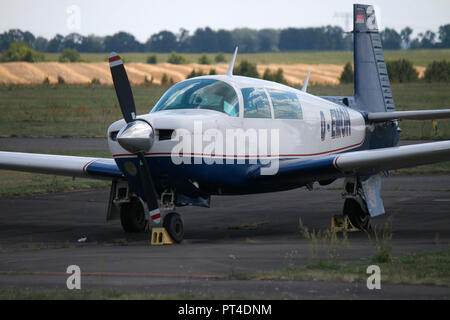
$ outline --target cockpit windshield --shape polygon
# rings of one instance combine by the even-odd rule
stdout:
[[[222,112],[230,116],[237,117],[239,114],[239,106],[238,97],[234,89],[229,85],[222,81],[210,79],[194,79],[192,80],[184,81],[174,86],[166,92],[151,112],[179,109],[207,109]]]

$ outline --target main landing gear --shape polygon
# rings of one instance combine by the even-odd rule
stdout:
[[[134,197],[127,203],[122,203],[120,207],[120,218],[122,227],[125,232],[129,233],[144,232],[148,223],[148,222],[145,216],[144,208],[141,202],[138,198]]]
[[[345,199],[343,211],[343,215],[347,216],[353,226],[361,230],[367,231],[371,231],[370,216],[365,200],[362,195],[362,190],[358,182],[357,178],[346,178],[344,185],[344,191],[343,196]]]
[[[370,229],[370,216],[363,208],[362,204],[355,199],[347,198],[344,203],[343,214],[348,217],[352,225],[357,228],[361,230],[366,230],[366,231]]]

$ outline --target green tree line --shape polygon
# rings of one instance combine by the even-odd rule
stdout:
[[[48,52],[61,52],[67,49],[73,49],[85,53],[118,51],[119,52],[151,52],[168,53],[174,51],[184,53],[209,53],[216,52],[233,53],[235,46],[240,46],[240,52],[245,53],[310,50],[352,50],[352,34],[344,32],[343,28],[336,26],[323,26],[325,27],[306,28],[266,29],[257,30],[246,28],[240,28],[232,30],[214,30],[208,27],[196,29],[191,35],[187,29],[182,29],[177,33],[164,30],[150,36],[145,43],[140,42],[131,34],[123,31],[104,37],[93,35],[84,36],[77,33],[72,33],[65,36],[58,34],[50,39],[34,35],[30,32],[17,29],[11,29],[0,34],[0,51],[2,52],[8,49],[11,43],[24,42],[35,51]],[[408,49],[431,48],[450,48],[450,24],[440,26],[437,33],[429,30],[412,39],[413,30],[407,27],[399,32],[394,29],[387,28],[381,32],[382,43],[385,49],[397,49],[404,48]]]

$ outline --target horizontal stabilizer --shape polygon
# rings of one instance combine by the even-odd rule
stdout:
[[[382,112],[368,113],[367,117],[369,121],[374,122],[380,122],[392,120],[403,120],[401,119],[410,120],[422,120],[445,119],[450,119],[450,109],[442,109],[440,110],[431,110],[409,111]]]

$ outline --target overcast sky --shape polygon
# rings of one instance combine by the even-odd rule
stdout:
[[[110,35],[118,31],[126,31],[132,33],[139,41],[146,41],[151,34],[164,30],[178,32],[180,28],[188,29],[192,33],[196,28],[208,26],[214,29],[232,29],[240,27],[246,27],[258,29],[265,28],[303,27],[328,25],[339,25],[346,29],[345,19],[335,17],[336,13],[351,13],[354,0],[310,0],[306,1],[292,0],[230,0],[226,1],[204,0],[91,0],[42,0],[38,1],[28,0],[0,0],[0,33],[12,28],[18,28],[49,38],[58,33],[65,35],[72,32],[77,32],[83,34]],[[430,29],[436,32],[439,26],[450,22],[450,0],[371,0],[363,3],[376,4],[380,27],[388,26],[399,30],[406,26],[412,27],[416,34]]]

